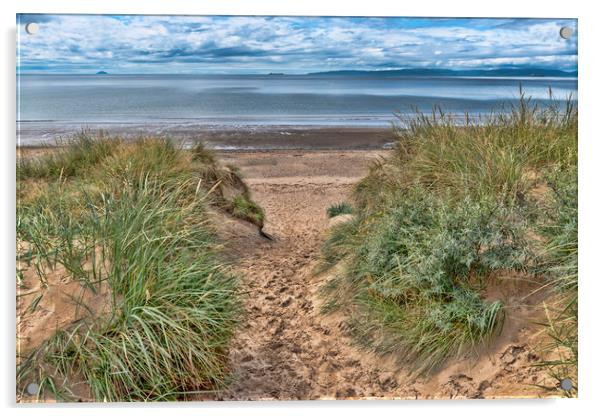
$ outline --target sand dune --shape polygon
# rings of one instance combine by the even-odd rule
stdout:
[[[277,238],[271,242],[259,236],[254,228],[233,222],[224,225],[222,232],[243,279],[246,315],[236,336],[229,357],[233,381],[228,389],[216,397],[223,400],[363,398],[442,398],[536,397],[546,395],[545,391],[535,387],[546,377],[544,372],[531,365],[537,360],[537,354],[531,347],[538,336],[534,321],[538,312],[534,306],[538,299],[517,302],[519,288],[511,283],[507,285],[507,297],[512,307],[504,331],[493,345],[482,350],[477,358],[469,354],[459,360],[453,360],[437,373],[428,378],[416,378],[396,362],[394,357],[379,357],[358,349],[344,333],[343,317],[320,315],[319,310],[320,300],[316,292],[328,276],[315,276],[313,270],[318,261],[321,245],[330,224],[325,211],[329,205],[345,200],[353,184],[365,174],[370,163],[386,153],[382,151],[330,151],[322,152],[281,151],[254,153],[227,153],[220,155],[224,160],[240,167],[252,189],[254,198],[266,210],[266,231]]]

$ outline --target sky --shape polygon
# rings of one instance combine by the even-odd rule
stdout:
[[[294,74],[335,70],[384,70],[406,68],[487,69],[506,67],[537,67],[573,71],[577,69],[577,21],[573,19],[486,19],[277,17],[100,15],[22,15],[17,15],[18,32],[17,69],[22,73],[95,73],[101,70],[114,74],[169,73],[224,73],[235,74],[280,72]],[[560,38],[559,31],[562,26],[570,26],[576,33],[568,40]],[[25,25],[30,22],[39,23],[39,32],[33,36],[26,33]]]

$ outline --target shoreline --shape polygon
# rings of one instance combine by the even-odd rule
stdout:
[[[91,131],[104,132],[109,135],[122,137],[127,140],[143,137],[163,137],[183,142],[185,146],[191,146],[200,141],[204,142],[207,147],[217,152],[300,150],[334,150],[376,150],[385,148],[395,141],[394,133],[392,128],[376,127],[318,127],[290,126],[274,127],[259,129],[242,128],[212,130],[189,127],[173,127],[169,129],[158,130],[152,126],[147,126],[143,128],[135,128],[119,126],[108,129],[91,129]],[[47,128],[42,131],[28,131],[24,133],[22,127],[17,133],[17,148],[49,148],[61,146],[60,141],[83,130],[82,128],[65,131],[55,128]]]

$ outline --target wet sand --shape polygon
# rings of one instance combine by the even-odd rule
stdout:
[[[88,128],[93,132],[103,131],[110,135],[133,139],[141,137],[165,137],[190,144],[199,141],[205,142],[208,146],[217,150],[249,150],[308,149],[317,150],[350,149],[380,149],[394,141],[394,135],[391,128],[355,127],[319,127],[281,126],[234,128],[212,128],[207,126],[150,124],[106,124],[72,125],[33,123],[21,123],[17,138],[17,145],[30,147],[56,145],[61,139]]]

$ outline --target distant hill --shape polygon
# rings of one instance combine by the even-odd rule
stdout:
[[[306,75],[333,76],[380,76],[385,77],[408,76],[463,76],[486,77],[577,77],[577,71],[565,71],[553,69],[527,67],[525,68],[502,68],[486,70],[456,70],[433,68],[412,68],[392,70],[363,71],[361,70],[348,70],[330,71],[309,73]]]
[[[98,75],[107,75],[109,74],[105,71],[99,71],[95,74]]]

